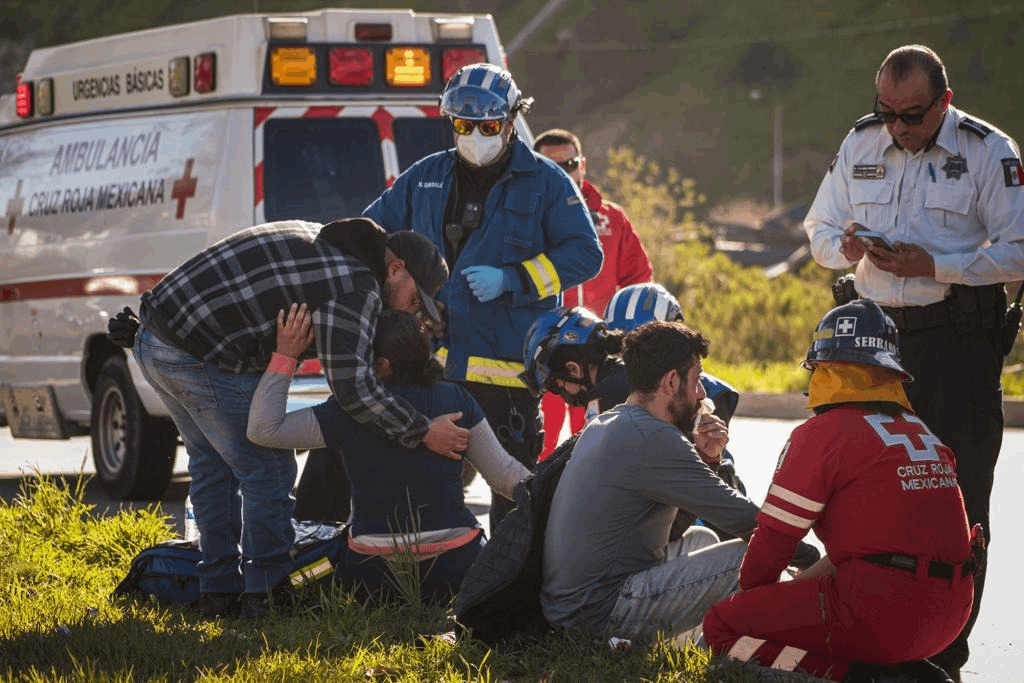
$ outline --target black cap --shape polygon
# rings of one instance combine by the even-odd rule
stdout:
[[[404,261],[406,269],[416,282],[424,309],[433,320],[441,323],[441,317],[433,298],[449,277],[449,270],[445,260],[434,243],[424,236],[414,231],[399,231],[388,235],[387,246],[396,256]]]

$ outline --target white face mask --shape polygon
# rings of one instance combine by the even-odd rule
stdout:
[[[503,150],[505,143],[503,133],[488,137],[482,135],[478,129],[474,129],[470,135],[456,135],[456,144],[459,155],[468,163],[475,166],[485,166],[498,158]]]

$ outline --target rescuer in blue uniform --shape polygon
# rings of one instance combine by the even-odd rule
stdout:
[[[555,163],[538,154],[516,136],[514,119],[529,109],[533,98],[524,98],[508,71],[488,63],[464,66],[449,81],[441,97],[441,114],[449,118],[455,132],[456,148],[428,156],[410,167],[363,213],[391,231],[412,229],[430,238],[445,255],[453,276],[437,295],[446,312],[446,328],[435,330],[440,342],[438,356],[446,365],[446,378],[460,382],[474,395],[506,449],[528,468],[534,465],[542,444],[538,423],[539,400],[522,383],[522,348],[527,331],[538,316],[557,307],[560,293],[597,275],[604,256],[584,199],[576,185]],[[492,531],[512,504],[492,493],[490,521]]]

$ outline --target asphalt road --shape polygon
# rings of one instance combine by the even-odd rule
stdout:
[[[994,541],[989,554],[989,570],[983,607],[971,639],[972,658],[963,672],[964,683],[1001,683],[1024,680],[1024,622],[1020,618],[1020,600],[1016,578],[1024,559],[1024,546],[1016,541],[1015,522],[1024,518],[1024,429],[1006,429],[992,500],[992,534]],[[88,436],[63,441],[13,440],[7,428],[0,430],[0,496],[6,502],[16,496],[25,477],[35,474],[87,477],[95,472],[91,459]],[[748,488],[748,495],[758,504],[763,502],[777,458],[790,432],[801,421],[775,419],[736,417],[732,422],[730,450],[736,458],[738,472]],[[179,448],[175,478],[159,505],[165,513],[173,517],[178,530],[182,528],[183,504],[188,488],[187,457],[183,448]],[[97,514],[114,514],[123,507],[143,507],[151,503],[120,502],[109,499],[93,481],[86,485],[86,501],[94,505]],[[467,501],[486,529],[489,492],[485,483],[478,477],[468,491]],[[808,541],[821,545],[811,536]],[[300,468],[305,460],[300,455]]]

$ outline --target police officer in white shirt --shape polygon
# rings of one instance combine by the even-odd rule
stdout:
[[[989,500],[1003,429],[1000,378],[1005,351],[1001,331],[1007,309],[1004,283],[1021,280],[1024,274],[1024,178],[1017,143],[1003,132],[953,107],[944,66],[938,55],[925,46],[913,45],[896,48],[885,58],[876,76],[877,95],[873,113],[858,120],[845,139],[821,185],[804,224],[814,259],[825,268],[844,269],[856,265],[856,292],[879,303],[899,327],[906,370],[916,378],[904,387],[915,411],[957,456],[959,481],[970,522],[982,524],[989,535]],[[985,573],[975,576],[975,598],[970,620],[956,640],[934,659],[956,682],[968,656],[967,637],[977,617]],[[868,245],[856,235],[863,230],[883,233],[892,247]]]

